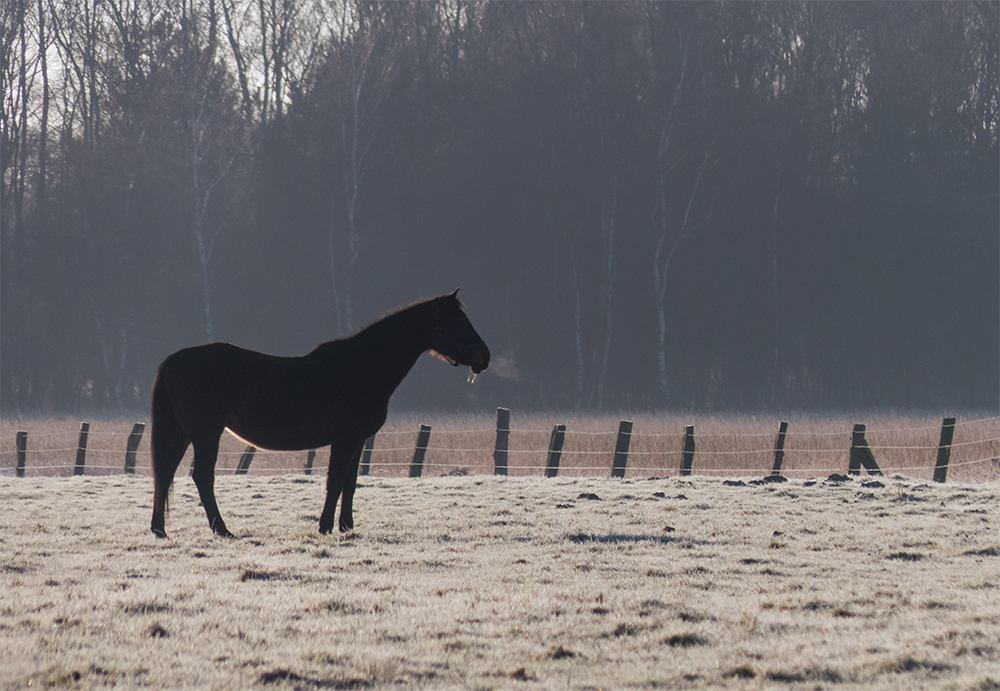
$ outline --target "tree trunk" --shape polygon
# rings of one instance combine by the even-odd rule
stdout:
[[[37,186],[37,208],[39,227],[39,232],[43,235],[46,231],[46,216],[48,207],[47,186],[47,152],[49,101],[49,91],[47,61],[47,44],[45,28],[43,0],[38,0],[39,48],[40,63],[42,80],[42,108],[40,121]]]
[[[226,26],[227,38],[231,47],[241,93],[244,114],[248,121],[253,121],[253,100],[250,93],[247,72],[247,67],[240,41],[232,21],[232,9],[227,4],[227,0],[221,0],[223,15]]]
[[[211,309],[211,294],[209,278],[210,247],[206,241],[205,234],[204,211],[202,207],[202,196],[200,176],[200,155],[196,144],[192,157],[192,180],[194,191],[194,228],[202,289],[202,300],[203,322],[207,342],[215,341]]]
[[[604,408],[604,386],[610,354],[612,337],[613,317],[613,279],[614,257],[614,239],[617,209],[617,180],[615,180],[608,208],[602,216],[602,232],[605,241],[604,252],[604,277],[600,300],[604,313],[604,320],[602,325],[603,335],[597,366],[595,390],[595,406],[599,412]]]
[[[574,410],[579,412],[582,408],[584,392],[584,377],[585,373],[582,340],[582,303],[575,249],[572,241],[568,241],[571,273],[571,282],[574,300],[573,305],[574,326],[573,333],[573,343],[576,362],[576,393],[574,403]]]
[[[23,233],[23,205],[28,157],[27,146],[27,106],[28,98],[27,75],[27,46],[25,20],[25,8],[22,3],[20,15],[20,42],[19,91],[21,102],[20,143],[18,148],[19,158],[14,185],[14,195],[15,227],[18,233]]]
[[[705,216],[696,222],[691,221],[694,204],[700,195],[703,178],[708,169],[712,146],[708,145],[695,177],[692,188],[685,205],[685,210],[675,233],[670,233],[670,222],[667,201],[668,171],[676,167],[676,162],[668,166],[665,159],[666,149],[661,146],[659,179],[660,195],[660,223],[659,234],[653,258],[653,275],[657,306],[658,329],[657,350],[657,369],[661,392],[668,403],[672,395],[667,374],[666,303],[670,264],[684,241],[694,235],[712,216],[711,207],[707,210]],[[665,250],[669,240],[669,250]]]
[[[780,384],[781,311],[779,301],[779,286],[778,282],[779,260],[778,256],[779,244],[779,231],[778,220],[780,201],[782,162],[782,158],[784,147],[784,130],[782,130],[781,142],[778,148],[778,157],[775,184],[774,201],[772,209],[772,241],[771,286],[773,309],[773,349],[771,371],[771,390],[772,404],[776,402],[779,394]]]
[[[328,236],[329,259],[331,279],[331,284],[334,307],[336,332],[338,336],[344,336],[341,302],[338,285],[336,260],[335,241],[335,228],[336,224],[333,220],[329,225]]]

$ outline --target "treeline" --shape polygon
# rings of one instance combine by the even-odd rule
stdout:
[[[593,2],[280,0],[7,0],[3,3],[2,262],[0,269],[0,405],[4,411],[145,408],[157,362],[179,347],[218,339],[280,354],[297,354],[353,330],[400,303],[461,287],[474,323],[494,351],[494,367],[474,388],[438,372],[400,392],[399,405],[497,405],[576,408],[723,407],[997,406],[1000,383],[1000,174],[998,170],[998,2]]]

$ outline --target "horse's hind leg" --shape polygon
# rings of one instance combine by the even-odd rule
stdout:
[[[217,460],[220,436],[210,436],[194,443],[194,466],[192,475],[200,496],[210,526],[214,532],[220,536],[231,538],[235,537],[227,529],[219,511],[214,492],[215,467]]]
[[[160,437],[153,447],[154,494],[151,527],[152,532],[159,537],[166,537],[165,526],[165,520],[169,490],[178,467],[190,443],[182,436],[164,440]]]
[[[153,396],[151,443],[152,469],[154,477],[154,492],[151,531],[159,537],[166,537],[165,528],[165,520],[169,491],[177,469],[190,443],[187,435],[182,428],[171,407],[158,380]]]

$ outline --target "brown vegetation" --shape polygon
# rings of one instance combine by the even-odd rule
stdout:
[[[697,447],[693,473],[718,477],[757,477],[771,471],[777,419],[760,416],[728,415],[639,414],[626,416],[634,421],[626,477],[676,476],[679,471],[684,425],[694,424]],[[942,418],[930,415],[882,415],[791,416],[781,472],[792,478],[822,477],[847,471],[852,426],[856,422],[867,422],[867,439],[883,472],[928,480],[932,479]],[[421,422],[432,425],[432,432],[423,474],[492,474],[495,421],[489,414],[393,415],[376,437],[370,474],[382,477],[406,477]],[[521,414],[513,412],[509,445],[509,475],[542,476],[544,472],[551,429],[557,422],[568,425],[559,475],[609,477],[619,417],[608,415]],[[74,418],[4,418],[0,420],[0,473],[10,475],[15,464],[14,437],[18,429],[29,431],[27,475],[72,475],[80,423]],[[1000,479],[1000,432],[997,419],[978,412],[958,417],[948,474],[949,481],[974,482]],[[125,445],[133,420],[109,419],[90,424],[86,475],[122,473]],[[254,476],[304,472],[308,452],[256,452],[249,473]],[[220,475],[234,472],[246,445],[231,435],[223,435],[217,469]],[[148,429],[138,452],[137,473],[149,474]],[[314,460],[314,474],[325,475],[329,451],[320,448]],[[181,467],[189,467],[191,450]]]

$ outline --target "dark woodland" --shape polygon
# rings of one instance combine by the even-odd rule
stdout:
[[[592,410],[810,410],[872,408],[997,408],[1000,395],[1000,152],[998,148],[1000,2],[596,2],[280,0],[8,0],[2,3],[2,196],[0,213],[0,413],[147,411],[157,363],[181,348],[220,340],[282,356],[303,355],[319,343],[348,335],[398,306],[459,288],[468,313],[494,356],[476,384],[437,360],[423,357],[392,403],[399,409],[480,410],[495,406]]]

